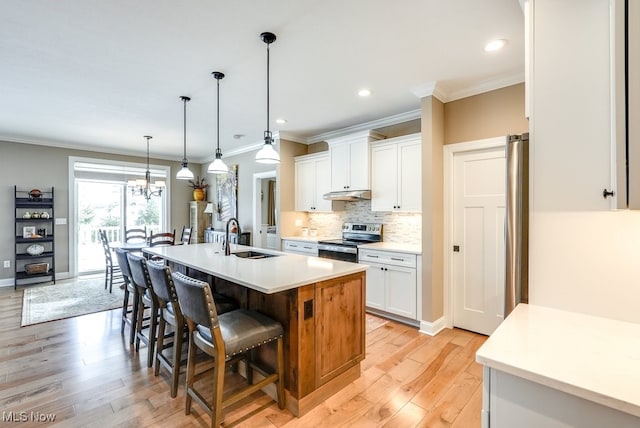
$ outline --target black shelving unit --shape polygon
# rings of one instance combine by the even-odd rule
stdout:
[[[21,190],[14,186],[15,202],[15,234],[14,289],[22,283],[33,283],[51,281],[55,284],[55,242],[54,237],[55,233],[54,192],[54,187],[46,191],[40,191],[40,196],[36,196],[32,189],[28,190]],[[46,271],[34,273],[27,273],[26,265],[48,263],[49,265]],[[28,252],[28,248],[34,244],[38,244],[44,247],[44,251],[34,256]],[[33,234],[28,234],[29,230],[33,230]]]

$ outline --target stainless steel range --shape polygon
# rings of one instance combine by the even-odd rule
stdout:
[[[358,263],[358,251],[357,246],[362,244],[378,242],[382,241],[382,224],[374,223],[344,223],[342,227],[342,239],[318,241],[318,253],[319,257]]]

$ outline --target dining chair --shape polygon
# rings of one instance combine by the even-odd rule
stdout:
[[[154,356],[154,351],[156,339],[156,331],[158,324],[158,305],[157,298],[151,286],[147,267],[147,263],[153,263],[140,255],[129,252],[127,256],[131,273],[131,278],[137,289],[138,300],[137,301],[138,308],[136,318],[135,351],[139,353],[140,341],[146,344],[148,348],[147,367],[152,367]],[[144,315],[145,309],[149,309],[148,325],[143,324],[145,320]]]
[[[256,311],[244,309],[237,309],[220,315],[216,310],[215,300],[208,283],[191,278],[175,271],[172,275],[176,289],[179,304],[189,329],[189,338],[187,364],[186,399],[185,413],[190,414],[193,399],[211,416],[211,427],[218,427],[223,422],[223,409],[250,395],[271,383],[276,383],[277,401],[280,409],[285,408],[284,381],[284,361],[283,328],[280,323]],[[241,361],[245,360],[247,385],[223,396],[226,367]],[[251,350],[264,345],[276,340],[276,354],[275,370],[264,366],[253,360]],[[211,402],[207,401],[200,389],[195,387],[195,383],[209,375],[213,370],[213,396]],[[212,368],[196,373],[196,356],[198,349],[214,359],[214,363]],[[265,376],[261,381],[253,383],[253,369]]]
[[[149,246],[153,247],[154,246],[159,246],[174,245],[175,241],[175,228],[172,232],[167,232],[155,233],[151,232],[149,236]]]
[[[187,244],[187,245],[191,243],[192,228],[187,226],[183,226],[180,242],[180,244]]]
[[[124,288],[124,293],[122,311],[122,315],[121,334],[124,335],[125,325],[129,325],[130,330],[129,339],[130,344],[134,343],[137,322],[138,300],[138,290],[131,277],[131,273],[127,256],[127,251],[120,248],[116,248],[115,251],[117,261],[121,271],[125,287]],[[133,307],[129,309],[129,298],[131,294]]]
[[[134,242],[143,242],[147,240],[147,230],[145,226],[141,228],[133,228],[125,230],[125,243]]]
[[[105,258],[105,291],[108,287],[109,293],[113,293],[112,292],[114,281],[118,286],[123,284],[123,282],[118,274],[120,273],[120,269],[118,265],[114,264],[112,252],[108,239],[107,235],[105,230],[99,228],[98,232]]]

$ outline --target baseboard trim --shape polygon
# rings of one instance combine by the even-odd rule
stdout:
[[[446,328],[445,323],[445,318],[441,317],[433,322],[429,322],[422,320],[420,323],[420,332],[431,336],[435,336],[441,331]]]

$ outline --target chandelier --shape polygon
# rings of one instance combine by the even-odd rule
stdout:
[[[132,195],[139,195],[144,197],[148,202],[152,196],[161,196],[162,192],[166,185],[164,181],[159,180],[151,184],[151,174],[149,164],[149,141],[153,136],[143,136],[147,141],[147,166],[145,174],[145,179],[139,179],[133,180],[128,182]]]

